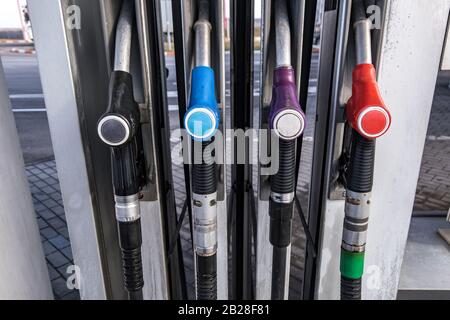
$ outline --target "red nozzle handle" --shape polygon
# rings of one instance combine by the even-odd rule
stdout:
[[[375,67],[371,64],[360,64],[354,69],[353,74],[352,96],[349,100],[346,107],[346,116],[349,123],[360,135],[370,140],[378,138],[385,134],[388,130],[391,124],[391,116],[381,97],[376,78]]]

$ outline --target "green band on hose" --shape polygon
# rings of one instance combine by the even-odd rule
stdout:
[[[356,252],[350,252],[345,250],[341,250],[340,270],[342,275],[347,278],[352,279],[357,279],[361,278],[363,274],[364,264],[364,252],[360,253]]]

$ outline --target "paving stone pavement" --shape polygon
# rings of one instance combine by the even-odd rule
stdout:
[[[73,264],[73,260],[69,237],[61,195],[56,167],[55,161],[53,160],[27,166],[26,171],[37,219],[44,251],[46,258],[49,274],[55,299],[60,300],[75,300],[80,298],[78,290],[72,290],[67,287],[67,279],[71,274],[67,274],[67,268]]]
[[[450,207],[450,72],[441,72],[438,79],[433,104],[424,152],[417,189],[414,211],[448,211]]]

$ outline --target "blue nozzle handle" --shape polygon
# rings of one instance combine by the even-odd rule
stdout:
[[[219,125],[220,119],[220,115],[215,95],[215,81],[214,72],[212,68],[204,66],[200,66],[193,69],[192,76],[190,102],[184,121],[185,128],[193,139],[197,141],[208,141],[213,137]]]

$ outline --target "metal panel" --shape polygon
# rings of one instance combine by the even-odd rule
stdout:
[[[172,165],[170,149],[170,126],[168,112],[165,63],[164,49],[162,35],[160,1],[137,0],[138,16],[140,23],[139,31],[141,43],[141,56],[145,103],[149,110],[150,127],[146,131],[146,137],[150,140],[145,148],[149,153],[146,159],[152,161],[149,170],[151,186],[156,188],[158,196],[160,212],[163,223],[162,227],[164,237],[159,242],[151,244],[151,252],[159,255],[160,262],[166,261],[168,264],[154,265],[151,256],[146,257],[151,261],[153,267],[152,271],[158,270],[160,274],[157,278],[159,283],[153,284],[157,287],[166,283],[166,287],[159,288],[163,296],[167,295],[163,290],[168,290],[168,297],[172,299],[182,299],[186,297],[185,277],[180,238],[175,232],[177,225],[177,216],[172,175]],[[169,249],[169,244],[175,244],[170,257],[164,257]],[[164,270],[167,266],[167,281]],[[147,222],[154,223],[159,219]],[[155,192],[149,192],[150,197]],[[157,215],[155,211],[150,215]],[[156,204],[149,206],[155,208]]]
[[[312,236],[317,246],[320,232],[320,223],[323,200],[326,196],[324,177],[327,176],[324,170],[326,160],[327,148],[330,144],[331,138],[327,134],[331,125],[329,124],[334,124],[336,108],[329,108],[330,104],[333,105],[331,101],[330,92],[333,85],[333,79],[336,79],[336,74],[340,72],[343,61],[335,58],[336,34],[339,39],[346,26],[337,26],[338,16],[340,11],[345,17],[346,7],[341,7],[339,11],[335,10],[325,12],[323,18],[320,61],[318,84],[317,106],[315,111],[316,115],[316,121],[314,131],[314,142],[311,173],[310,194],[308,210],[308,222]],[[315,276],[317,268],[317,261],[311,251],[307,250],[305,260],[304,299],[314,299],[314,294]],[[333,64],[335,59],[341,61]],[[334,64],[335,70],[332,69]]]
[[[217,281],[218,299],[223,300],[228,299],[228,230],[227,207],[227,166],[223,165],[218,168],[220,178],[218,189],[218,193],[217,210],[218,214],[217,227],[218,238],[217,261]],[[225,36],[223,20],[225,12],[224,1],[218,0],[212,3],[213,14],[211,16],[213,26],[213,63],[216,67],[216,79],[218,95],[218,101],[221,105],[222,109],[221,118],[221,129],[223,133],[223,139],[226,141],[226,130],[225,129],[228,117],[226,110],[226,102],[225,59],[225,46],[224,42]],[[224,150],[223,154],[226,155],[226,143],[223,146]]]
[[[446,71],[450,70],[450,19],[447,28],[447,30],[445,42],[444,49],[442,57],[441,66],[441,70],[446,70]]]
[[[64,204],[74,259],[81,272],[80,294],[82,299],[104,299],[108,296],[104,282],[105,277],[98,240],[99,232],[95,218],[97,207],[96,202],[98,197],[92,192],[87,165],[88,161],[83,144],[82,131],[79,119],[78,106],[79,102],[74,82],[69,55],[68,42],[65,31],[65,19],[63,15],[62,2],[51,0],[30,0],[28,3],[30,10],[40,68],[42,85],[45,97],[48,117]],[[110,162],[105,158],[103,164]],[[114,210],[112,204],[110,213]]]
[[[4,300],[15,299],[48,300],[53,298],[48,271],[40,238],[39,230],[25,173],[22,154],[9,98],[2,64],[0,59],[0,147],[2,151],[0,159],[0,259],[0,299]]]
[[[363,299],[396,299],[401,266],[412,210],[428,122],[447,24],[450,1],[444,0],[431,2],[423,0],[412,2],[405,0],[396,0],[388,3],[378,71],[380,89],[385,101],[390,108],[394,119],[390,132],[378,141],[376,158],[371,220],[368,235],[365,272],[363,283]],[[337,299],[339,295],[339,256],[344,210],[344,201],[326,201],[322,226],[320,263],[317,276],[316,297],[320,299]]]
[[[193,43],[194,37],[193,26],[197,16],[196,14],[197,2],[194,0],[173,1],[174,22],[177,72],[178,95],[180,119],[180,127],[183,128],[183,119],[189,99],[191,71],[193,67],[194,57],[193,52],[194,48]],[[210,1],[210,20],[212,27],[212,46],[211,55],[212,67],[215,72],[216,93],[217,101],[221,109],[221,122],[219,128],[223,133],[224,141],[226,141],[225,124],[227,120],[226,107],[225,82],[225,61],[223,17],[224,13],[223,1],[218,0]],[[217,252],[217,281],[218,299],[228,299],[228,246],[227,209],[226,180],[227,174],[225,165],[218,165],[218,175],[220,178],[218,183],[217,214],[218,247]],[[190,177],[188,168],[185,168],[185,176],[187,192],[186,196],[190,198]]]
[[[97,138],[96,123],[106,109],[108,96],[109,77],[113,55],[115,25],[121,1],[103,1],[93,2],[88,0],[58,1],[30,1],[41,73],[64,202],[75,262],[81,268],[81,299],[126,299],[126,293],[123,287],[122,264],[117,235],[117,228],[114,213],[109,150]],[[140,102],[147,122],[142,127],[150,183],[143,190],[144,196],[141,207],[143,238],[144,298],[149,299],[169,299],[168,286],[166,236],[177,224],[169,219],[176,217],[173,194],[161,187],[159,181],[163,179],[165,187],[171,185],[170,162],[161,160],[169,151],[162,146],[169,145],[167,132],[155,129],[155,123],[162,128],[168,128],[165,113],[167,102],[164,83],[150,80],[153,76],[163,79],[164,69],[164,57],[161,51],[158,23],[159,6],[152,3],[149,10],[146,1],[137,1],[138,29],[133,40],[132,69],[135,98]],[[172,258],[173,271],[171,275],[174,285],[171,292],[174,297],[181,297],[183,288],[178,260]],[[81,29],[71,29],[67,23],[69,16],[74,14],[73,8],[79,9]],[[165,162],[165,176],[158,167]],[[50,11],[51,19],[46,16]],[[143,58],[139,60],[139,52]],[[138,42],[142,47],[140,52]]]
[[[256,299],[261,300],[270,300],[271,296],[272,280],[271,282],[272,272],[273,248],[269,239],[270,229],[269,200],[270,192],[269,177],[261,175],[261,167],[258,168],[257,227],[257,232],[256,271]],[[259,127],[262,129],[268,129],[267,119],[268,109],[271,99],[272,93],[272,70],[274,56],[273,53],[273,45],[270,45],[269,41],[274,39],[271,30],[271,22],[272,0],[265,0],[263,4],[262,13],[261,32],[262,40],[261,47],[262,51],[260,79],[260,87],[261,97],[260,102]],[[261,152],[262,145],[259,145],[259,152]]]
[[[231,0],[231,26],[232,34],[231,63],[232,76],[231,81],[232,104],[231,119],[231,127],[235,130],[246,130],[252,127],[253,121],[253,58],[254,0],[245,1]],[[232,211],[233,230],[232,234],[233,272],[233,298],[240,300],[253,298],[252,268],[251,264],[252,246],[251,212],[252,208],[251,203],[253,197],[249,192],[253,192],[252,185],[252,168],[250,164],[237,164],[238,155],[235,143],[234,148],[234,163],[232,167],[232,186],[233,206],[230,210]],[[248,148],[245,151],[248,156]]]
[[[155,116],[150,110],[167,107],[167,99],[161,104],[154,105],[156,95],[165,94],[161,92],[155,92],[152,76],[158,71],[158,65],[151,62],[155,55],[151,50],[158,51],[157,46],[151,34],[155,27],[150,25],[148,7],[145,0],[135,0],[137,20],[137,28],[141,59],[139,74],[142,74],[142,107],[148,119],[148,123],[142,124],[143,138],[145,149],[145,155],[149,182],[143,191],[144,197],[141,202],[142,230],[143,243],[142,252],[144,275],[144,286],[143,291],[145,299],[156,300],[170,299],[169,284],[169,276],[167,268],[168,263],[167,250],[168,245],[165,239],[168,230],[164,228],[164,215],[161,201],[171,201],[171,195],[162,195],[160,179],[156,153],[158,145],[155,139],[157,130]],[[159,61],[159,66],[164,65],[163,61]]]
[[[258,169],[257,225],[256,272],[256,298],[267,300],[271,298],[271,288],[272,266],[273,248],[269,240],[269,230],[270,224],[269,207],[270,185],[268,176],[261,175],[261,165]],[[293,67],[296,71],[297,93],[299,97],[305,96],[304,103],[306,99],[309,79],[309,70],[311,53],[307,51],[304,56],[304,49],[311,49],[313,28],[308,29],[309,34],[305,34],[305,16],[306,6],[315,14],[316,2],[312,1],[308,4],[304,1],[288,1],[292,36],[291,54]],[[272,85],[273,69],[275,65],[275,33],[272,27],[272,20],[273,0],[263,0],[261,31],[262,38],[261,49],[262,53],[260,79],[260,93],[259,125],[260,129],[268,129],[267,117],[272,99]],[[297,141],[297,167],[300,162],[300,157],[302,146],[302,137]],[[290,272],[290,257],[291,247],[289,246],[287,254],[287,276]],[[289,283],[289,275],[286,279],[286,298],[288,297]],[[259,144],[259,153],[266,147]],[[300,84],[305,84],[304,88]],[[298,166],[296,172],[298,173]]]

